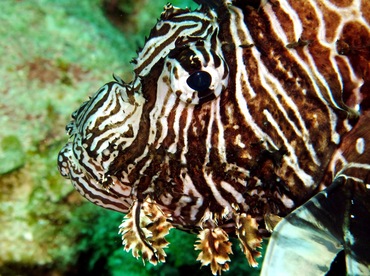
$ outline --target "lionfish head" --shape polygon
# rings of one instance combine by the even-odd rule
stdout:
[[[206,7],[193,12],[186,9],[180,9],[168,4],[146,42],[137,59],[133,60],[135,64],[135,79],[127,84],[114,75],[116,82],[108,83],[99,90],[86,102],[72,114],[72,121],[65,127],[72,140],[59,152],[58,164],[61,175],[70,179],[77,190],[92,202],[107,208],[127,212],[132,199],[140,188],[130,174],[139,161],[141,155],[157,154],[148,145],[160,144],[163,134],[169,126],[159,122],[170,115],[165,112],[177,105],[177,109],[192,108],[217,98],[226,89],[228,82],[228,67],[222,54],[220,42],[217,37],[218,29],[215,12]],[[157,167],[158,171],[150,173],[158,174],[163,168]],[[177,24],[184,20],[184,25]]]

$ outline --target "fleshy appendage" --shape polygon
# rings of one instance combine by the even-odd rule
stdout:
[[[229,240],[228,234],[220,227],[215,227],[217,228],[211,229],[207,228],[200,231],[198,235],[199,240],[197,240],[198,244],[195,244],[195,250],[201,250],[198,256],[197,260],[201,262],[202,266],[206,266],[210,264],[211,270],[214,275],[221,274],[221,271],[227,271],[229,268],[228,262],[230,261],[229,254],[232,254],[232,244]]]
[[[261,248],[262,238],[258,231],[258,224],[256,220],[249,215],[243,213],[236,215],[236,234],[240,242],[240,246],[242,251],[245,255],[249,263],[253,267],[257,267],[258,265],[256,258],[260,257],[261,253],[256,249]]]
[[[202,266],[210,265],[212,273],[215,275],[220,275],[222,271],[228,271],[230,259],[228,255],[233,254],[232,249],[232,244],[226,231],[219,226],[217,226],[217,219],[214,217],[204,221],[205,226],[206,224],[213,226],[204,227],[198,235],[197,245],[195,243],[195,249],[201,251],[198,256],[197,260],[200,261]],[[242,251],[245,255],[250,265],[254,267],[258,266],[256,259],[262,255],[257,249],[261,248],[262,238],[258,230],[258,223],[255,218],[253,218],[245,213],[238,213],[238,206],[233,206],[233,213],[229,214],[234,218],[235,224],[235,233],[240,242],[240,246]],[[222,216],[227,217],[226,212]]]
[[[171,228],[173,228],[172,224],[168,221],[169,217],[163,212],[157,203],[149,198],[145,198],[144,202],[135,201],[120,226],[119,234],[122,234],[122,237],[124,248],[127,252],[132,250],[132,255],[138,259],[141,255],[143,262],[148,261],[155,265],[159,262],[165,262],[166,254],[164,250],[169,243],[165,238]]]

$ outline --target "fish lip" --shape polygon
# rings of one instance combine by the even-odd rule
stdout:
[[[72,144],[73,143],[69,142],[59,151],[57,159],[58,168],[59,172],[64,178],[69,179],[70,179],[70,165],[71,167],[69,156],[71,154],[71,150]]]

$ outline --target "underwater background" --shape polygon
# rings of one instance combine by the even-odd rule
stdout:
[[[68,139],[65,129],[71,114],[80,104],[107,82],[111,81],[113,72],[124,80],[131,79],[132,67],[129,63],[155,23],[167,1],[133,0],[17,0],[0,0],[0,83],[0,125],[0,275],[195,275],[211,275],[208,267],[200,268],[200,263],[195,261],[198,253],[193,247],[196,236],[172,229],[168,239],[171,244],[166,251],[168,255],[167,262],[156,267],[133,258],[130,252],[124,252],[118,232],[118,227],[124,215],[91,204],[75,191],[70,182],[62,178],[57,169],[56,159],[58,152]],[[251,269],[237,245],[233,250],[231,270],[222,275],[259,275],[259,269]],[[189,0],[185,1],[170,1],[176,6],[196,8],[196,4]]]

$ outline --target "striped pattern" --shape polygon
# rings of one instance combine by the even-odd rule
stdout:
[[[66,129],[69,134],[74,137],[73,142],[69,142],[62,150],[59,155],[59,169],[63,177],[71,178],[76,189],[84,196],[92,202],[110,209],[127,212],[132,203],[132,199],[130,198],[131,188],[128,181],[109,174],[109,166],[119,153],[118,151],[129,147],[138,133],[138,125],[141,113],[142,101],[141,99],[137,100],[141,105],[133,105],[129,102],[136,100],[137,95],[131,93],[125,85],[119,79],[119,82],[110,83],[101,88],[89,101],[84,103],[80,108],[73,113],[72,117],[74,121],[67,125]]]
[[[58,163],[62,175],[71,179],[77,190],[89,200],[101,206],[126,213],[135,200],[142,202],[148,196],[158,204],[176,227],[195,231],[215,224],[226,229],[235,224],[233,209],[259,219],[268,213],[284,217],[341,176],[352,180],[369,191],[370,154],[366,150],[370,141],[369,128],[366,124],[370,117],[367,112],[370,92],[370,4],[365,0],[270,0],[249,7],[242,1],[207,1],[214,9],[204,5],[194,11],[167,6],[134,62],[135,79],[128,84],[120,80],[105,85],[75,112],[67,129],[73,139],[60,152]],[[204,79],[211,77],[208,89],[197,89],[189,85],[189,76],[195,77],[195,87],[204,85]],[[263,235],[264,224],[261,220],[259,227]]]

